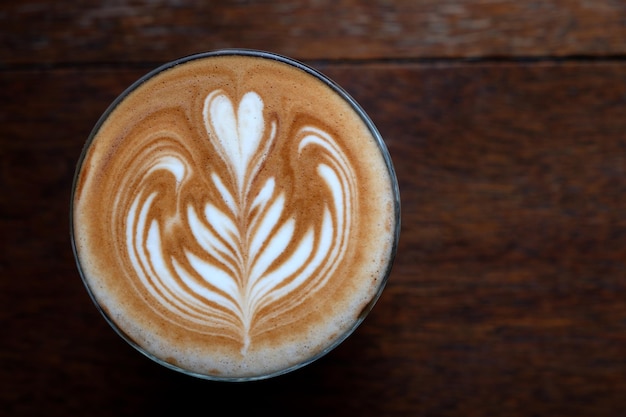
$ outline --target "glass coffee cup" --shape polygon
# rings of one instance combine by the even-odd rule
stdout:
[[[378,300],[389,277],[398,242],[400,226],[400,202],[398,186],[390,155],[378,130],[360,106],[342,88],[321,73],[297,61],[268,52],[237,49],[197,54],[165,64],[136,81],[111,104],[92,130],[77,164],[71,200],[71,238],[78,269],[88,293],[110,326],[134,348],[163,366],[197,377],[223,381],[249,381],[277,376],[297,369],[327,354],[355,331]]]

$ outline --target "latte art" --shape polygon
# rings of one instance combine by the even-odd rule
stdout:
[[[241,343],[244,355],[255,334],[262,332],[273,316],[285,314],[305,297],[311,297],[332,275],[346,250],[356,189],[350,164],[333,138],[323,130],[310,126],[301,128],[294,142],[300,156],[307,152],[319,153],[322,161],[317,166],[317,180],[326,190],[325,200],[320,201],[324,215],[317,221],[285,208],[296,205],[276,186],[281,178],[259,178],[258,173],[275,138],[277,123],[264,121],[262,99],[254,92],[245,93],[235,112],[232,100],[221,91],[214,91],[206,99],[203,113],[208,141],[227,167],[228,178],[224,179],[210,167],[198,167],[188,160],[184,142],[176,143],[177,132],[160,132],[173,142],[168,151],[141,158],[143,166],[136,166],[132,173],[140,172],[140,180],[133,192],[135,196],[127,210],[114,216],[125,222],[126,251],[139,282],[155,300],[168,310],[168,317],[177,317],[198,325],[202,332],[226,335]],[[188,203],[186,182],[200,180],[219,197],[216,201],[200,201],[200,208]],[[164,216],[159,210],[163,199],[176,199],[176,210]],[[171,253],[164,241],[191,242],[176,253]],[[253,192],[255,182],[263,182],[257,192]],[[125,193],[128,186],[122,183],[118,190]],[[169,181],[153,179],[170,176]],[[160,184],[157,190],[150,186],[155,183]],[[190,233],[181,239],[179,233]],[[155,147],[162,140],[157,137]]]
[[[382,291],[394,256],[399,227],[399,200],[393,170],[381,138],[355,103],[323,76],[285,58],[248,51],[228,51],[192,57],[155,71],[132,86],[107,111],[90,136],[78,166],[72,198],[72,236],[78,267],[90,296],[114,329],[135,348],[163,365],[199,377],[223,380],[249,380],[269,377],[293,370],[322,356],[347,337],[363,319]]]

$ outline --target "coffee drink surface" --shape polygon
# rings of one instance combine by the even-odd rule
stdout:
[[[189,58],[154,72],[134,85],[107,111],[92,133],[78,167],[72,203],[73,240],[79,269],[91,296],[114,328],[133,346],[164,365],[196,376],[228,380],[255,379],[280,374],[318,358],[346,337],[364,317],[378,297],[388,275],[398,238],[399,206],[394,174],[384,146],[372,125],[349,98],[322,78],[278,56],[228,51]]]

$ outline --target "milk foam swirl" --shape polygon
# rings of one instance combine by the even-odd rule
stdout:
[[[276,139],[277,125],[275,120],[265,120],[263,99],[252,90],[241,97],[236,109],[231,98],[223,90],[215,90],[206,97],[202,111],[207,141],[224,164],[226,171],[212,166],[200,166],[191,156],[178,132],[162,132],[154,138],[154,148],[149,148],[136,158],[140,163],[139,180],[127,178],[125,184],[136,190],[131,204],[121,204],[122,196],[116,198],[115,211],[126,210],[122,215],[125,250],[140,284],[160,306],[194,327],[195,331],[225,336],[240,342],[243,354],[254,342],[254,336],[271,324],[272,319],[289,311],[326,284],[347,251],[357,189],[352,165],[333,137],[321,128],[309,125],[299,128],[292,140],[298,155],[303,158],[307,152],[315,152],[319,160],[311,181],[326,191],[326,199],[319,201],[321,216],[319,220],[291,207],[291,197],[278,176],[263,176],[259,174]],[[200,177],[215,199],[195,197],[187,185]],[[166,199],[175,199],[175,208],[165,209],[159,204]]]

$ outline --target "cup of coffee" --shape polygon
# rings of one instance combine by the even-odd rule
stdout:
[[[251,381],[276,376],[303,367],[326,354],[349,336],[369,313],[385,286],[396,251],[400,224],[399,190],[390,157],[378,130],[358,104],[334,82],[306,65],[272,53],[248,50],[222,50],[187,57],[164,65],[141,78],[118,97],[100,118],[88,139],[76,167],[71,203],[71,238],[78,269],[89,295],[108,323],[129,344],[161,365],[196,377],[226,381]]]

